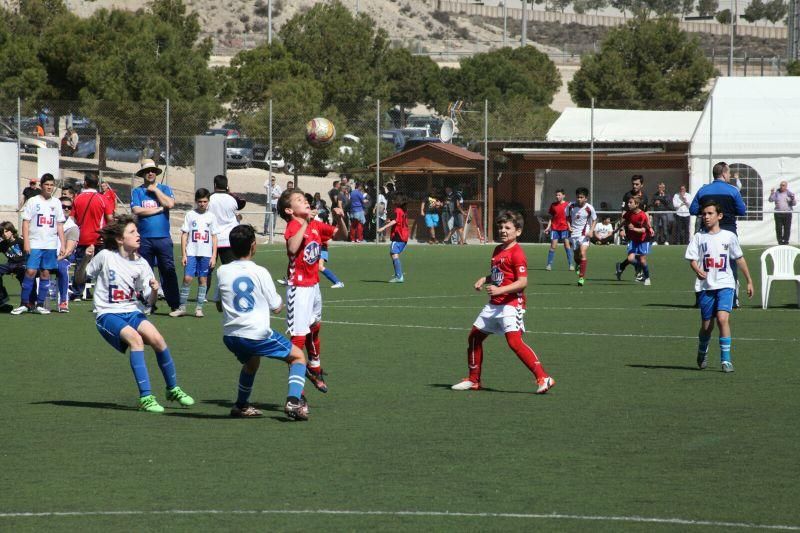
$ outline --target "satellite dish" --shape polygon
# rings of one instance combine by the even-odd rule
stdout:
[[[455,126],[454,122],[452,118],[446,118],[443,122],[440,132],[439,139],[444,143],[448,143],[452,140]]]

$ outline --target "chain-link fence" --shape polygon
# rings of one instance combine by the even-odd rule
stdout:
[[[274,210],[280,192],[293,185],[309,193],[323,220],[339,224],[333,207],[342,207],[349,241],[379,242],[387,237],[376,231],[385,221],[388,205],[397,193],[406,197],[412,242],[480,242],[493,239],[492,219],[505,208],[520,211],[525,219],[523,242],[545,242],[550,205],[559,189],[571,200],[577,188],[585,187],[597,212],[617,223],[633,176],[641,176],[659,244],[676,244],[686,241],[686,215],[681,196],[684,187],[687,199],[711,179],[712,165],[719,160],[727,161],[749,212],[740,219],[750,242],[774,243],[772,220],[778,203],[768,201],[771,191],[787,180],[790,191],[800,188],[800,157],[793,146],[779,143],[783,129],[759,126],[753,102],[745,101],[757,93],[757,87],[738,95],[724,83],[718,84],[703,110],[674,112],[630,111],[642,107],[640,102],[605,102],[603,108],[570,108],[560,115],[547,108],[522,108],[478,102],[454,102],[446,112],[437,112],[414,104],[386,106],[377,100],[321,104],[318,96],[292,100],[292,105],[275,101],[236,103],[225,117],[164,101],[153,105],[63,102],[29,104],[24,100],[0,102],[0,141],[18,145],[16,165],[19,192],[44,170],[41,148],[58,151],[56,169],[59,188],[79,190],[85,172],[95,172],[118,194],[118,211],[129,211],[131,191],[143,182],[134,175],[145,159],[152,159],[165,170],[159,178],[173,189],[178,206],[171,211],[176,238],[186,210],[192,208],[196,186],[195,140],[198,135],[221,136],[225,146],[222,164],[232,192],[248,201],[242,217],[272,240],[281,236],[286,225]],[[772,95],[758,104],[780,120],[800,122],[793,96]],[[306,137],[306,124],[315,117],[326,117],[336,128],[333,141],[311,146]],[[755,151],[745,149],[757,143],[778,145],[776,152],[762,146]],[[798,242],[798,221],[795,216],[790,241]],[[748,110],[752,124],[743,124],[742,110]],[[651,108],[675,108],[671,102]],[[12,219],[16,214],[7,211],[2,217]]]

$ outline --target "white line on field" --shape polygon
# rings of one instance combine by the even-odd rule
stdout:
[[[583,515],[552,513],[547,514],[525,513],[515,513],[424,511],[379,511],[310,509],[302,510],[182,510],[150,510],[146,511],[128,510],[112,511],[12,512],[0,513],[0,518],[39,518],[62,517],[176,515],[319,515],[364,516],[431,517],[460,518],[500,518],[523,519],[572,520],[607,522],[649,523],[694,526],[728,527],[732,528],[800,531],[800,526],[790,525],[686,519],[682,518],[664,518],[637,516],[615,516]]]
[[[336,300],[326,299],[324,303],[352,303],[378,301],[415,300],[424,299],[466,298],[474,298],[478,293],[476,291],[471,293],[442,295],[409,296],[399,297],[382,297],[358,299],[352,299]],[[692,295],[693,291],[683,290],[670,290],[652,291],[648,290],[647,293],[666,293]],[[542,295],[563,295],[564,291],[556,292],[544,292],[526,291],[529,298]],[[594,292],[581,293],[590,296],[600,294],[620,294],[626,291],[600,291]]]
[[[691,308],[692,309],[664,306],[666,307],[589,307],[583,306],[579,307],[559,306],[555,307],[547,306],[532,306],[528,303],[527,310],[570,311],[633,311],[638,312],[649,311],[688,312],[697,313],[697,309]],[[325,307],[364,309],[420,309],[420,306],[414,305],[342,305],[337,302],[325,301]],[[425,305],[423,309],[470,309],[476,310],[480,307],[475,305],[467,306],[437,306]],[[778,312],[790,312],[797,313],[796,309],[786,308],[772,308],[769,313]],[[737,313],[749,311],[762,312],[762,308],[740,308]]]

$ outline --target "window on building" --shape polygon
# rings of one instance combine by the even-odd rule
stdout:
[[[729,165],[731,173],[730,183],[738,187],[747,209],[747,214],[742,217],[737,217],[738,220],[755,221],[759,221],[763,220],[763,205],[764,199],[762,178],[755,169],[747,165],[738,163],[734,163]]]

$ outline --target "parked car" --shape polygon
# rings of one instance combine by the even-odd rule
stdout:
[[[59,148],[59,145],[56,141],[42,137],[31,136],[23,132],[19,137],[20,146],[22,150],[28,153],[35,153],[37,148]],[[5,122],[0,122],[0,140],[4,142],[17,142],[17,130]]]
[[[394,146],[395,152],[399,152],[403,150],[406,140],[401,130],[397,129],[390,129],[388,130],[381,130],[380,134],[381,136],[381,141],[390,143]]]
[[[429,136],[438,136],[441,130],[443,119],[428,115],[411,115],[407,122],[408,127],[421,128],[428,128],[429,132]]]
[[[344,134],[341,139],[341,143],[338,150],[340,155],[353,155],[355,149],[360,143],[360,138],[354,135],[350,134]]]
[[[203,135],[216,136],[223,136],[227,139],[235,139],[240,137],[239,131],[236,129],[222,127],[224,128],[212,128],[205,131]]]
[[[253,152],[254,142],[252,139],[237,137],[226,139],[226,164],[230,167],[239,167],[246,168],[251,166],[253,158]]]
[[[281,152],[279,148],[273,147],[273,154],[270,154],[268,145],[264,144],[254,143],[252,150],[252,166],[259,168],[267,168],[271,166],[272,168],[277,170],[285,168],[286,164]]]
[[[160,149],[156,150],[155,145],[145,137],[111,137],[106,140],[106,159],[110,161],[133,162],[138,162],[143,159],[154,159],[160,164],[166,164],[166,152]],[[96,138],[91,138],[80,142],[72,157],[95,159],[96,155]],[[175,164],[175,154],[171,152],[170,157],[171,164]]]

